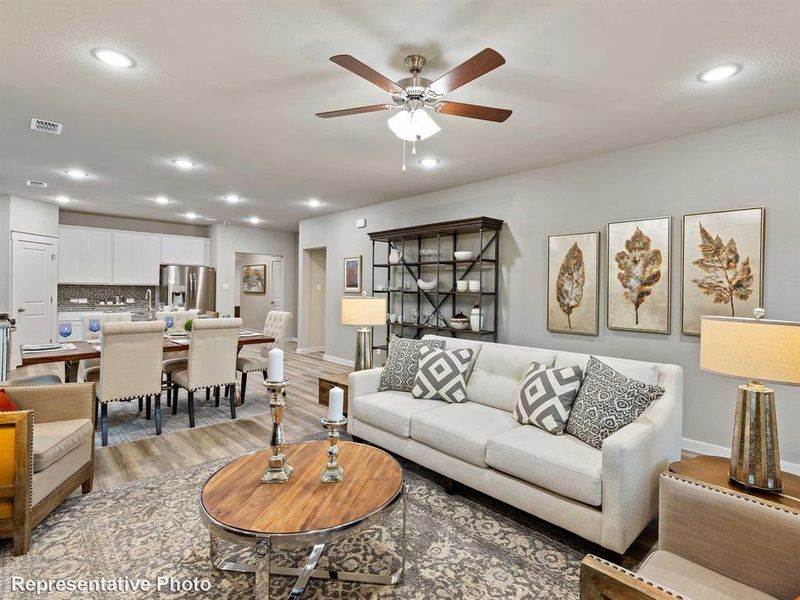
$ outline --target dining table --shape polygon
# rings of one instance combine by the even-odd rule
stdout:
[[[78,367],[81,360],[100,359],[103,344],[93,344],[84,340],[80,341],[65,342],[63,346],[69,345],[73,347],[42,351],[27,351],[21,348],[21,366],[51,363],[65,363],[65,382],[77,382]],[[167,354],[173,352],[188,351],[190,340],[185,336],[172,336],[165,334],[163,344],[163,352]],[[275,339],[257,332],[241,331],[239,338],[239,350],[246,345],[254,345],[272,343]]]

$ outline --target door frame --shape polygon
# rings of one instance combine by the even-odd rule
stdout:
[[[59,241],[57,237],[12,230],[9,243],[10,247],[9,254],[9,317],[16,319],[18,304],[15,297],[15,288],[14,282],[15,276],[14,268],[15,262],[15,244],[19,241],[27,241],[45,244],[52,246],[51,263],[51,306],[50,311],[51,315],[50,342],[56,333],[58,320],[57,316],[58,268],[58,260],[59,254],[58,247]],[[11,331],[11,368],[18,366],[21,361],[19,347],[14,338],[15,331]]]

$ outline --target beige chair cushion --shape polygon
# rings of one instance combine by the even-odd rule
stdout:
[[[775,600],[775,597],[762,592],[666,551],[658,550],[648,556],[636,573],[671,590],[694,600]]]
[[[411,420],[411,438],[454,457],[481,467],[486,467],[486,446],[489,438],[501,433],[510,431],[523,426],[512,418],[511,413],[474,402],[467,402],[458,404],[449,404],[415,414]]]
[[[48,468],[38,472],[33,473],[31,505],[35,506],[41,502],[59,486],[85,466],[92,461],[92,442],[91,438],[86,440],[60,458]]]
[[[33,448],[34,460],[33,467],[34,473],[39,472],[47,468],[93,435],[92,422],[88,419],[83,418],[70,420],[41,423],[34,423],[33,430]]]
[[[382,430],[404,438],[410,437],[411,421],[412,416],[420,412],[437,408],[442,406],[442,402],[437,400],[412,398],[410,392],[386,391],[359,396],[355,402],[351,403],[350,410],[353,416],[357,419]]]
[[[236,370],[242,372],[264,371],[267,369],[268,359],[258,356],[259,357],[247,356],[237,356]]]
[[[602,451],[594,448],[570,435],[554,435],[532,425],[526,425],[490,437],[487,443],[486,462],[491,467],[562,495],[593,506],[600,506],[602,501]]]

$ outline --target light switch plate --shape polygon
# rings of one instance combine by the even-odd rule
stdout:
[[[223,283],[222,287],[224,291],[225,290],[229,290],[230,288],[230,284],[228,283]]]

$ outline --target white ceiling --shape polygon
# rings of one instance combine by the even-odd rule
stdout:
[[[188,209],[209,218],[239,222],[253,214],[265,219],[265,227],[292,229],[305,217],[417,194],[800,108],[800,3],[796,2],[347,2],[155,2],[3,1],[0,5],[0,192],[46,200],[63,193],[75,198],[71,210],[182,222]],[[431,171],[411,162],[407,174],[400,173],[401,143],[386,127],[388,112],[321,120],[313,113],[388,101],[388,94],[328,61],[328,56],[348,52],[394,80],[406,76],[401,63],[405,54],[423,53],[430,61],[423,75],[433,78],[488,46],[504,55],[508,64],[454,92],[449,99],[515,110],[504,125],[435,114],[442,131],[421,146],[421,156],[439,156],[442,165]],[[91,58],[91,48],[108,47],[128,53],[139,63],[135,69],[113,69]],[[740,75],[723,83],[703,84],[695,78],[704,68],[733,61],[744,65]],[[31,131],[28,124],[33,116],[64,123],[61,137]],[[190,156],[199,166],[190,172],[178,171],[169,159]],[[93,176],[77,183],[62,172],[78,166]],[[232,207],[220,198],[231,191],[247,200]],[[27,178],[48,181],[46,191],[25,187]],[[161,193],[176,200],[165,208],[152,202]],[[303,203],[314,196],[326,204],[315,211]]]

